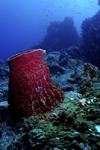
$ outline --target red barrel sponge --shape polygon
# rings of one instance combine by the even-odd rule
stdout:
[[[57,88],[53,82],[52,82],[49,69],[46,64],[45,59],[45,50],[39,49],[35,50],[33,50],[27,51],[11,57],[8,59],[8,63],[10,68],[9,85],[9,95],[8,102],[10,107],[14,114],[20,117],[28,117],[32,115],[36,115],[43,114],[49,111],[51,111],[52,108],[56,107],[59,103],[63,101],[64,99],[63,90],[62,92],[61,88]]]

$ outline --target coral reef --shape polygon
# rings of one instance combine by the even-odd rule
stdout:
[[[95,83],[95,89],[92,87],[86,87],[88,90],[81,94],[77,90],[78,82],[81,77],[81,75],[84,71],[84,61],[79,60],[78,56],[74,57],[67,57],[69,54],[66,52],[61,55],[62,51],[54,51],[46,54],[46,58],[49,66],[51,65],[52,79],[50,77],[49,81],[54,81],[58,88],[59,84],[64,90],[64,95],[65,95],[64,99],[60,104],[57,100],[59,107],[55,107],[55,105],[53,110],[53,105],[50,106],[50,111],[46,111],[46,113],[40,115],[45,116],[45,117],[41,119],[37,115],[28,117],[24,117],[20,119],[12,116],[9,109],[9,104],[11,108],[11,104],[12,103],[8,104],[7,98],[8,100],[8,95],[9,94],[5,94],[4,89],[6,89],[6,93],[8,93],[10,89],[8,89],[8,85],[9,77],[8,79],[9,71],[8,66],[5,66],[5,63],[1,62],[2,73],[0,77],[0,136],[0,150],[14,150],[12,149],[20,150],[24,149],[25,150],[31,150],[35,149],[42,150],[57,150],[61,149],[62,150],[66,149],[70,150],[74,149],[81,150],[100,150],[100,78],[97,82],[93,82],[93,86]],[[17,84],[11,88],[14,93],[14,90],[18,90],[23,82],[23,88],[19,90],[21,95],[24,89],[24,93],[23,97],[25,97],[29,90],[29,87],[27,85],[27,90],[25,90],[26,84],[24,83],[28,83],[33,86],[33,77],[30,72],[31,68],[26,66],[31,64],[30,60],[36,52],[36,49],[34,54],[32,50],[29,52],[31,56],[24,59],[20,59],[17,63],[13,73],[17,76],[20,81],[16,79],[14,83]],[[58,73],[56,70],[56,73],[52,71],[53,67],[53,63],[57,63],[58,69]],[[28,52],[22,54],[18,54],[16,58],[19,59],[21,55],[28,56]],[[36,64],[33,70],[33,72],[37,73],[36,67],[40,68],[41,73],[41,67]],[[27,75],[32,79],[26,80],[27,78],[25,73],[21,73],[24,71],[28,71]],[[10,65],[13,64],[12,67],[14,67],[15,65],[12,63],[16,60],[14,56],[10,61],[12,61]],[[96,75],[95,68],[93,64],[85,63],[94,68],[94,74]],[[86,69],[91,75],[91,68],[90,70],[86,64]],[[45,59],[41,50],[41,56],[42,60],[40,62]],[[23,115],[19,113],[19,107],[15,112],[21,115]],[[74,49],[69,47],[70,51],[74,51]],[[29,58],[29,63],[27,63],[27,58]],[[61,67],[63,68],[64,72],[61,71]],[[63,59],[66,64],[62,63]],[[40,57],[40,55],[36,55],[36,57]],[[21,66],[19,65],[20,63],[24,65]],[[8,69],[8,76],[6,73]],[[10,102],[13,100],[9,98]],[[22,78],[18,77],[22,75]],[[11,72],[10,75],[11,77]],[[43,79],[42,75],[41,76]],[[15,102],[17,101],[12,101]],[[21,102],[22,105],[22,101]]]
[[[82,28],[83,33],[81,34],[83,34],[84,48],[84,52],[86,57],[88,61],[89,62],[90,62],[97,66],[100,66],[100,9],[93,17],[85,19],[82,24],[81,26]]]
[[[78,45],[76,46],[80,45],[81,41],[80,37],[78,35],[76,28],[75,29],[73,18],[69,17],[65,17],[64,19],[65,20],[61,22],[57,22],[55,21],[51,22],[51,23],[47,29],[47,35],[45,37],[43,41],[42,41],[33,48],[37,48],[40,47],[42,48],[47,50],[48,53],[48,50],[52,49],[53,50],[59,51],[60,49],[69,47],[73,45]]]
[[[99,71],[97,67],[90,63],[85,63],[84,66],[84,73],[82,73],[80,83],[79,81],[80,89],[81,90],[79,90],[82,94],[88,91],[90,91],[90,89],[93,90],[89,87],[93,87],[94,86],[94,82],[97,82],[99,79]]]
[[[10,67],[9,86],[9,95],[8,102],[12,111],[13,111],[15,115],[22,117],[28,117],[32,115],[39,115],[40,119],[42,116],[41,114],[43,114],[48,111],[51,111],[52,108],[58,105],[58,103],[62,102],[64,98],[63,91],[62,92],[61,88],[57,88],[53,82],[52,82],[50,74],[49,69],[46,64],[44,57],[45,57],[45,51],[40,49],[36,49],[38,50],[33,50],[27,51],[11,57],[8,59],[8,63]]]
[[[80,83],[80,87],[85,87],[83,86],[90,87],[93,85],[93,82],[97,82],[99,78],[99,71],[97,67],[90,63],[85,63],[84,66],[84,73],[82,74]]]

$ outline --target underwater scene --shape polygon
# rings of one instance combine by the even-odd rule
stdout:
[[[36,0],[0,0],[0,150],[100,150],[100,0]]]

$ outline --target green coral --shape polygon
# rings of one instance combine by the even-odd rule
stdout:
[[[85,63],[84,66],[84,73],[82,73],[81,78],[79,85],[80,87],[79,86],[79,91],[81,94],[85,94],[86,92],[90,92],[90,88],[94,86],[94,83],[98,81],[99,79],[99,71],[97,67],[90,63]]]
[[[99,71],[97,67],[90,63],[85,63],[84,66],[84,72],[83,76],[87,76],[89,73],[90,79],[91,77],[92,82],[94,82],[98,81],[99,75]]]

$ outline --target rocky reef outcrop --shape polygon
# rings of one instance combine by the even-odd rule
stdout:
[[[74,22],[72,18],[70,17],[66,17],[65,16],[64,21],[60,22],[53,21],[48,27],[47,30],[47,34],[44,39],[43,41],[42,41],[33,48],[38,48],[40,47],[47,50],[47,51],[51,49],[53,50],[57,50],[57,51],[61,49],[70,47],[70,46],[74,45],[78,46],[80,43],[81,39],[78,35],[76,28],[74,25]]]
[[[88,62],[92,63],[97,66],[100,66],[100,9],[93,17],[85,19],[82,24],[81,26],[82,28],[83,34],[84,48],[84,52],[86,57],[88,61]]]
[[[98,5],[100,5],[100,0],[98,0]]]

